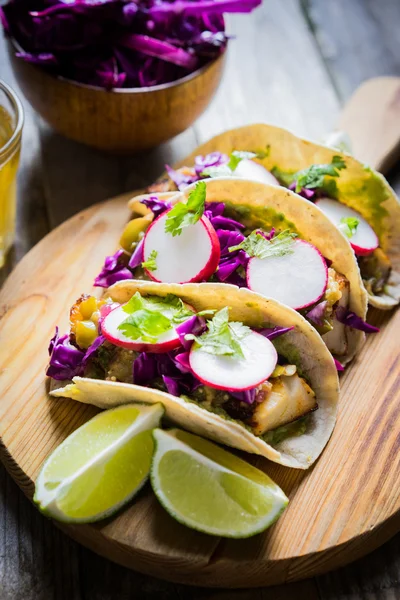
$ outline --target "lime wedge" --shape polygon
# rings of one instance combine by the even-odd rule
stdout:
[[[189,433],[178,430],[163,431],[155,428],[153,435],[156,445],[152,463],[150,476],[153,489],[160,502],[171,516],[188,527],[213,535],[236,538],[250,537],[264,530],[276,521],[287,505],[288,500],[284,493],[266,474],[211,442]]]
[[[46,460],[37,479],[34,499],[43,513],[57,520],[72,523],[92,522],[108,517],[130,500],[143,485],[148,477],[154,446],[151,430],[159,425],[164,410],[160,403],[151,406],[130,404],[101,412],[70,435]]]

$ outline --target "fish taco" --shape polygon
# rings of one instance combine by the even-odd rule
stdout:
[[[305,469],[315,461],[328,441],[335,423],[338,399],[338,376],[332,357],[318,334],[299,313],[272,300],[228,284],[161,284],[145,281],[127,281],[114,284],[101,301],[89,295],[81,297],[71,309],[69,334],[59,337],[58,330],[49,347],[50,361],[47,373],[53,379],[52,396],[64,397],[106,408],[134,401],[163,404],[168,419],[193,432],[235,448],[260,455],[286,466]],[[95,332],[94,338],[86,333],[90,329]],[[92,328],[84,327],[90,321]]]
[[[149,188],[150,192],[158,193],[175,191],[202,178],[236,176],[290,188],[317,205],[347,236],[355,252],[371,305],[384,310],[391,309],[400,302],[400,206],[398,198],[384,177],[345,152],[297,137],[289,131],[267,124],[256,124],[228,131],[217,136],[199,147],[174,169],[167,167],[167,174]]]
[[[365,333],[376,330],[366,323],[367,297],[353,252],[346,238],[314,204],[284,188],[238,178],[215,178],[189,185],[183,191],[141,196],[129,202],[135,217],[127,224],[121,239],[122,248],[112,257],[108,257],[101,273],[94,284],[106,287],[121,279],[146,278],[165,283],[179,283],[209,281],[235,284],[274,299],[299,311],[319,332],[340,366],[349,362],[363,343]]]

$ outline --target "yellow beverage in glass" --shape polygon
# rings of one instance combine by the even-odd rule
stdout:
[[[0,80],[0,269],[4,264],[6,254],[13,242],[15,233],[16,195],[16,178],[20,152],[23,121],[23,110],[20,102],[14,93],[5,83]]]

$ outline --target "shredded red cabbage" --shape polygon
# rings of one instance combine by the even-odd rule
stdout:
[[[82,375],[85,367],[92,354],[104,343],[105,339],[102,335],[98,336],[90,347],[86,351],[82,350],[71,344],[69,334],[59,337],[59,329],[56,327],[55,335],[50,342],[48,350],[50,357],[49,365],[45,374],[57,380],[64,380],[71,379],[76,376]]]
[[[164,165],[168,174],[179,190],[183,190],[188,185],[203,179],[202,173],[205,168],[224,164],[230,160],[228,156],[219,152],[214,152],[204,156],[200,155],[195,157],[195,164],[194,169],[186,172],[185,173],[179,170],[175,170],[168,165]],[[207,203],[206,206],[208,210],[213,210],[213,206],[217,205],[214,203]],[[222,208],[222,212],[218,214],[222,216],[223,209]],[[225,204],[221,203],[223,208]]]
[[[185,351],[189,350],[192,344],[192,341],[187,341],[185,338],[186,335],[190,333],[197,336],[201,335],[206,329],[206,323],[204,318],[194,315],[181,324],[176,328],[181,344]]]
[[[233,219],[227,217],[221,216],[215,216],[210,218],[211,223],[216,230],[223,228],[225,230],[230,230],[235,231],[240,230],[245,228],[245,226],[237,221]],[[206,210],[205,214],[206,216]]]
[[[290,327],[282,327],[276,326],[272,328],[265,328],[257,330],[257,331],[265,337],[270,340],[272,340],[294,329],[294,326]]]
[[[88,361],[91,357],[106,340],[106,339],[103,335],[99,335],[91,345],[91,346],[87,349],[82,362],[82,366],[85,367]]]
[[[128,264],[129,268],[133,270],[134,269],[141,265],[144,259],[143,255],[144,239],[144,237],[137,245],[134,250],[131,256]]]
[[[323,326],[324,322],[324,315],[327,304],[327,301],[322,301],[315,305],[311,310],[306,313],[306,317],[318,326]]]
[[[156,196],[152,196],[149,198],[144,198],[139,201],[152,211],[155,217],[157,217],[167,210],[171,208],[172,204],[166,200],[161,200]]]
[[[39,65],[51,73],[76,81],[109,89],[143,87],[172,82],[187,75],[224,52],[228,38],[222,13],[249,12],[260,4],[262,0],[179,0],[173,1],[135,0],[10,0],[0,10],[0,20],[6,33],[16,41],[20,50],[17,54],[21,59]]]
[[[183,370],[179,361],[175,358],[181,355],[179,350],[164,354],[157,354],[142,352],[135,360],[133,364],[133,380],[135,384],[145,386],[152,386],[157,378],[161,377],[168,392],[173,395],[178,396],[184,393],[189,393],[193,391],[202,384],[194,377],[191,371]]]
[[[184,352],[176,355],[174,359],[177,367],[182,373],[192,373],[189,360],[189,353],[190,352],[186,351]]]
[[[233,397],[241,402],[243,402],[250,405],[253,404],[256,398],[256,388],[252,388],[252,389],[239,392],[234,390],[229,390],[229,394]]]
[[[217,203],[213,202],[206,202],[205,205],[205,213],[207,217],[210,220],[215,217],[224,215],[223,214],[225,209],[225,204],[222,202]]]
[[[260,235],[269,241],[274,237],[276,232],[275,228],[273,228],[268,232],[270,233],[267,233],[261,230],[257,230],[256,233]]]
[[[333,357],[334,362],[337,370],[338,372],[342,372],[344,371],[344,367],[337,359]]]
[[[311,201],[315,198],[316,194],[316,190],[314,189],[309,189],[304,187],[298,192],[296,192],[297,194],[306,199]],[[297,184],[298,183],[294,182],[290,184],[289,188],[291,191],[295,191],[296,189]]]
[[[379,328],[376,327],[367,323],[360,317],[355,314],[344,307],[338,307],[335,313],[337,320],[345,325],[362,331],[366,333],[375,333],[379,332]]]
[[[164,375],[163,374],[162,378],[168,393],[169,393],[174,396],[179,396],[180,394],[180,387],[178,382],[177,379]]]
[[[227,163],[229,159],[228,155],[216,151],[204,156],[200,155],[195,157],[195,165],[194,170],[200,179],[201,174],[206,168],[218,166]]]
[[[85,352],[77,348],[70,343],[70,339],[68,334],[61,337],[59,335],[59,329],[56,327],[55,335],[51,340],[48,348],[50,359],[46,374],[56,380],[63,380],[72,379],[73,377],[82,373],[82,365],[85,354]]]
[[[237,273],[237,270],[240,266],[247,267],[248,257],[245,251],[241,250],[237,250],[230,253],[229,248],[239,244],[246,238],[243,234],[237,231],[233,231],[221,229],[216,231],[220,242],[221,256],[216,276],[219,281],[227,283],[231,283],[240,287],[244,287],[246,283],[245,279]]]
[[[125,261],[125,254],[123,250],[119,250],[113,255],[106,257],[104,264],[101,271],[94,281],[94,286],[106,288],[109,287],[118,281],[132,279],[134,274],[127,268]]]
[[[199,180],[199,178],[193,171],[193,174],[189,173],[184,173],[178,170],[174,170],[173,168],[168,165],[165,165],[168,174],[171,179],[175,184],[179,190],[183,190],[186,186]]]

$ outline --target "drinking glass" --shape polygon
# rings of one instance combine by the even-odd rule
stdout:
[[[22,105],[17,96],[9,86],[0,79],[0,268],[4,265],[6,253],[13,243],[15,232],[16,198],[16,178],[19,161],[22,131],[24,118]]]

